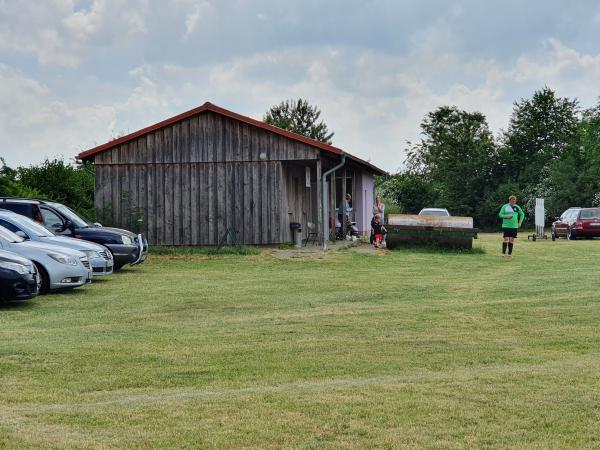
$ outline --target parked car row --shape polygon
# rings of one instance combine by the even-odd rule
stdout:
[[[553,222],[551,231],[553,240],[562,237],[572,240],[580,238],[587,238],[600,237],[600,208],[587,208],[573,207],[568,209],[559,217]]]
[[[0,301],[13,301],[26,300],[36,295],[78,287],[91,282],[93,277],[107,276],[127,264],[135,265],[141,263],[146,259],[148,252],[147,239],[141,234],[137,235],[129,231],[115,228],[104,228],[101,224],[88,222],[71,209],[59,203],[29,199],[9,198],[0,198]]]

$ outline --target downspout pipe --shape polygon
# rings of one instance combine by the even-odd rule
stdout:
[[[329,200],[328,189],[327,176],[344,166],[346,161],[346,154],[341,152],[341,160],[339,164],[331,169],[322,174],[322,196],[323,214],[323,250],[325,253],[328,249],[329,227],[329,217],[328,213],[329,211],[328,198]],[[335,218],[334,223],[335,225]]]

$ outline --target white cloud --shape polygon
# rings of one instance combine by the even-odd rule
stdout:
[[[104,139],[107,134],[107,127],[114,119],[116,112],[114,108],[109,106],[92,106],[80,108],[72,108],[68,104],[53,97],[48,88],[16,71],[0,65],[0,147],[8,165],[37,163],[45,157],[60,155],[70,158],[83,150],[82,144],[95,139]]]
[[[455,105],[461,109],[484,112],[494,132],[506,127],[514,101],[546,85],[557,90],[559,95],[594,102],[598,94],[597,81],[600,77],[600,54],[560,36],[560,28],[549,25],[531,38],[519,27],[519,37],[497,36],[488,27],[493,22],[459,0],[432,11],[429,6],[402,9],[401,17],[395,17],[396,3],[374,2],[382,10],[349,8],[334,19],[327,9],[337,10],[342,1],[321,7],[315,2],[282,3],[269,0],[218,2],[206,0],[134,0],[95,0],[84,10],[78,9],[75,0],[56,0],[44,2],[0,2],[4,7],[0,27],[0,55],[34,56],[40,66],[0,66],[0,143],[3,148],[20,149],[12,161],[33,162],[46,155],[61,153],[72,155],[124,132],[131,132],[209,101],[259,120],[269,106],[286,99],[303,97],[322,108],[322,117],[335,133],[335,144],[392,172],[398,168],[404,159],[405,141],[419,139],[419,125],[425,114],[442,105]],[[477,29],[468,27],[473,18],[477,19]],[[507,45],[485,46],[500,41]],[[593,13],[588,20],[595,26]]]
[[[84,58],[88,57],[95,46],[126,45],[130,40],[138,38],[146,33],[145,16],[148,12],[148,0],[95,0],[89,10],[76,10],[74,0],[53,0],[41,2],[2,2],[3,17],[0,23],[0,50],[34,55],[40,64],[76,68]]]
[[[208,1],[204,1],[194,5],[191,13],[187,14],[185,18],[185,26],[186,30],[183,39],[185,40],[189,38],[194,32],[196,28],[202,19],[207,15],[208,15],[212,8],[212,6]]]

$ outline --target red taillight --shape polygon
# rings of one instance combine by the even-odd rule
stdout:
[[[583,228],[583,222],[579,220],[577,220],[574,224],[573,228]]]

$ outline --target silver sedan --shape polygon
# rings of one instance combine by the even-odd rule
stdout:
[[[0,248],[15,253],[20,256],[30,259],[34,262],[40,274],[41,281],[40,294],[44,294],[51,290],[62,290],[77,287],[92,281],[92,271],[86,255],[78,251],[38,242],[26,241],[0,225]]]
[[[6,210],[0,210],[0,225],[6,228],[21,237],[27,240],[49,244],[81,251],[87,256],[93,272],[93,276],[102,276],[112,274],[114,263],[112,255],[104,246],[91,242],[64,236],[57,236],[43,226],[31,219],[22,215]]]

